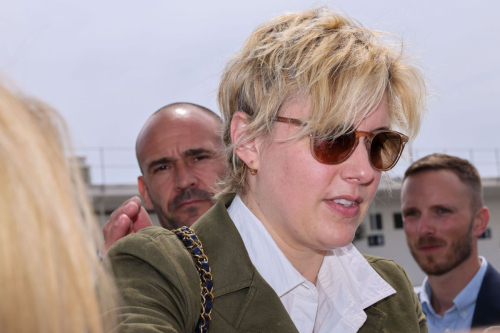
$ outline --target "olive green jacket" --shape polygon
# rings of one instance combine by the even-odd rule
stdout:
[[[191,257],[175,234],[160,227],[151,227],[118,241],[108,252],[107,260],[111,261],[118,288],[125,305],[117,308],[120,324],[118,332],[192,332],[198,320],[201,308],[200,297],[200,280]],[[298,332],[276,293],[263,279],[251,262],[243,242],[226,209],[234,196],[225,196],[192,226],[201,241],[211,267],[214,284],[214,298],[210,332],[270,332]],[[359,332],[367,333],[386,332],[402,333],[427,332],[425,317],[411,283],[404,270],[392,260],[370,256],[365,257],[379,275],[398,292],[365,309],[368,318]]]

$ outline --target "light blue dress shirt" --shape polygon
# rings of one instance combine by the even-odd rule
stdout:
[[[424,279],[422,291],[419,295],[423,310],[427,317],[427,321],[429,333],[436,333],[460,331],[466,331],[470,329],[475,308],[477,298],[487,267],[487,262],[484,257],[480,257],[482,262],[480,268],[474,277],[462,291],[453,299],[454,306],[446,311],[443,316],[436,314],[431,304],[431,289],[427,277]]]

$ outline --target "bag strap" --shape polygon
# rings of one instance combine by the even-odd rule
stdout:
[[[199,320],[194,331],[196,333],[207,333],[211,319],[212,306],[214,297],[213,294],[213,285],[212,276],[207,256],[204,253],[201,241],[198,238],[193,230],[187,227],[182,227],[178,229],[172,230],[178,237],[191,254],[193,258],[195,266],[199,274],[201,286],[201,311]]]

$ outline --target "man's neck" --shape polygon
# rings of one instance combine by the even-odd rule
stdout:
[[[443,316],[447,310],[453,307],[455,298],[467,285],[471,281],[478,271],[481,265],[481,261],[477,255],[471,255],[468,259],[448,273],[439,276],[433,275],[428,275],[428,282],[431,288],[431,304],[435,312],[440,315]]]

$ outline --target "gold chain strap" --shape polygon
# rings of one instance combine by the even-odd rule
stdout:
[[[202,244],[193,230],[187,227],[182,227],[173,231],[192,255],[195,265],[199,273],[201,289],[201,312],[200,317],[195,329],[195,333],[207,333],[211,319],[212,306],[214,297],[213,294],[213,283],[211,271],[208,261],[208,257],[204,253]]]

